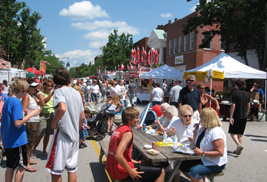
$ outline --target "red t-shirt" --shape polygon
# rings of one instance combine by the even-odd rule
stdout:
[[[121,125],[123,126],[118,127],[113,133],[110,140],[109,148],[106,165],[107,166],[107,170],[111,178],[117,180],[121,180],[127,178],[129,175],[127,171],[119,164],[115,158],[115,153],[120,142],[123,134],[126,132],[132,132],[131,128],[130,127],[126,125]],[[130,147],[125,150],[123,155],[128,164],[131,168],[134,168],[134,163],[133,165],[131,153],[133,144],[133,137],[131,141]]]

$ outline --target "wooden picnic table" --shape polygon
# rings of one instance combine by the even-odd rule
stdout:
[[[147,134],[146,131],[141,130],[137,129],[133,129],[134,136],[134,140],[133,143],[135,147],[145,158],[147,160],[151,162],[175,161],[176,161],[174,168],[170,173],[166,181],[171,182],[174,177],[177,173],[182,162],[186,160],[192,160],[201,159],[201,156],[189,155],[180,153],[176,153],[172,152],[173,150],[170,146],[162,147],[157,146],[157,149],[160,153],[156,155],[152,155],[148,153],[146,149],[144,149],[144,145],[146,144],[150,144],[151,145],[153,141],[157,142],[161,142],[162,140],[162,136],[160,135],[155,135]]]

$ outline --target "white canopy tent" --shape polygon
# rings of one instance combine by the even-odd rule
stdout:
[[[230,56],[223,52],[217,56],[210,61],[196,68],[189,70],[185,71],[187,72],[206,71],[214,71],[212,70],[224,72],[224,78],[235,78],[254,79],[265,79],[265,94],[266,92],[266,83],[267,73],[263,71],[258,70],[248,66],[236,60]],[[211,87],[212,85],[212,78],[211,80]],[[266,109],[266,104],[265,106],[265,111]]]
[[[207,71],[212,70],[224,72],[224,77],[227,78],[235,78],[254,79],[266,79],[267,75],[266,76],[266,72],[255,69],[244,64],[236,60],[230,56],[223,52],[217,56],[210,61],[196,68],[189,70],[185,71],[187,72],[200,71]]]
[[[149,72],[140,76],[141,79],[149,79],[153,78],[160,79],[182,79],[183,75],[183,72],[182,72],[171,67],[165,64],[166,65],[164,65]]]

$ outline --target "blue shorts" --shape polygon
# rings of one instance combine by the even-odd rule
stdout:
[[[93,102],[98,102],[99,94],[97,93],[91,93],[91,98]]]
[[[79,130],[79,136],[81,140],[85,140],[86,138],[87,136],[88,138],[88,133],[87,129],[83,129]]]
[[[196,178],[197,176],[199,180],[203,179],[203,176],[205,176],[209,174],[218,173],[219,173],[225,168],[225,164],[221,166],[214,165],[212,166],[204,166],[202,162],[194,166],[190,169],[188,173],[191,177]]]

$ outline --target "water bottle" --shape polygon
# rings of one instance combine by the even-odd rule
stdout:
[[[168,137],[166,133],[167,132],[164,132],[163,137],[163,145],[166,146],[168,142],[167,141]]]
[[[177,135],[175,135],[173,141],[174,142],[173,145],[173,149],[176,149],[174,150],[178,149],[178,139]]]

